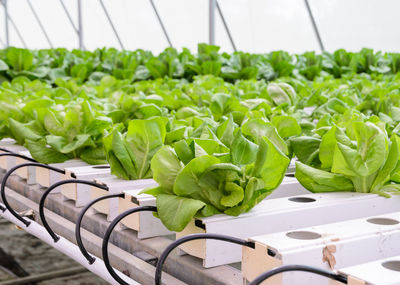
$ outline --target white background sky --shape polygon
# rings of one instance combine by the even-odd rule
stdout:
[[[218,0],[222,9],[238,49],[251,52],[265,52],[282,49],[292,52],[303,52],[309,50],[320,50],[303,0]],[[366,47],[387,51],[400,51],[400,30],[397,22],[400,0],[309,0],[326,49],[330,51],[340,48],[356,50]],[[126,49],[144,48],[157,53],[167,47],[167,43],[153,11],[149,0],[103,0],[107,8]],[[208,42],[208,0],[154,0],[175,48],[187,47],[195,51],[198,42]],[[78,38],[63,10],[59,0],[30,0],[38,14],[52,42],[55,47],[66,47],[70,49],[78,47]],[[98,0],[83,0],[83,18],[84,40],[86,48],[90,50],[104,46],[120,48]],[[29,48],[46,48],[50,47],[39,27],[26,0],[8,0],[9,12]],[[218,14],[216,11],[216,43],[226,51],[233,51]],[[63,0],[77,26],[77,0]],[[22,44],[10,23],[10,45],[22,47]],[[0,5],[0,41],[5,42],[4,11]]]

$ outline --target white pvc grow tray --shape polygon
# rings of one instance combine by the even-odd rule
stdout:
[[[18,153],[22,151],[26,151],[28,150],[24,147],[20,145],[16,144],[15,140],[11,139],[4,139],[0,141],[0,147],[4,148],[12,152]],[[0,157],[0,167],[1,169],[8,170],[17,165],[17,158],[13,156],[6,156],[4,157]],[[0,153],[5,153],[2,151],[0,151]],[[28,162],[24,160],[23,160],[23,162]]]
[[[91,200],[110,194],[115,194],[122,193],[127,190],[142,190],[146,188],[151,187],[157,186],[157,183],[152,179],[128,180],[124,180],[114,177],[110,177],[106,178],[101,178],[95,179],[96,183],[105,185],[108,187],[108,191],[95,187],[91,186],[90,189]],[[112,221],[118,214],[118,207],[119,199],[108,199],[96,203],[93,207],[96,211],[107,215],[107,220]]]
[[[328,224],[253,237],[249,239],[257,244],[255,249],[243,248],[242,270],[244,278],[249,281],[253,280],[256,276],[277,266],[297,264],[313,266],[327,270],[334,270],[400,254],[400,212],[383,215],[374,216]],[[277,275],[262,284],[280,284],[289,285],[298,283],[301,279],[310,285],[322,285],[331,283],[329,279],[315,274],[295,271]],[[273,253],[269,255],[268,250]]]
[[[148,212],[140,212],[136,214],[131,215],[124,219],[121,223],[127,227],[132,229],[138,232],[138,238],[145,238],[171,234],[173,233],[166,228],[159,219],[154,217],[152,213]],[[140,206],[146,206],[144,205],[155,206],[156,204],[156,198],[150,195],[144,194],[139,194],[140,191],[151,186],[147,186],[139,189],[123,191],[126,197],[119,199],[119,211],[120,213],[128,209]],[[267,199],[275,198],[286,197],[298,194],[310,194],[307,190],[301,186],[299,182],[294,177],[285,177],[282,183]]]
[[[131,215],[123,219],[121,223],[125,226],[136,231],[138,235],[138,238],[142,239],[146,238],[167,235],[175,233],[170,231],[162,224],[161,220],[153,216],[153,213],[147,211],[145,212],[139,212]],[[124,198],[119,198],[119,214],[129,209],[135,208],[141,206],[156,206],[156,200],[153,196],[146,194],[138,194],[142,189],[136,190],[128,190],[124,191]]]
[[[53,184],[62,180],[63,178],[63,174],[44,168],[40,167],[36,167],[36,183],[44,187],[48,187]],[[58,163],[50,164],[48,165],[55,167],[59,169],[64,170],[69,167],[87,166],[89,165],[85,162],[79,159],[72,159],[66,161],[62,163]],[[61,192],[61,191],[60,187],[59,189],[55,189],[52,193],[57,193]]]
[[[387,258],[374,261],[357,265],[344,268],[338,271],[341,275],[345,275],[348,279],[348,285],[366,285],[370,284],[389,285],[396,285],[400,284],[400,256],[396,256]],[[340,285],[345,284],[337,281],[333,281],[329,284],[334,285]]]
[[[177,234],[177,238],[185,236],[189,234],[202,232],[223,234],[241,238],[249,238],[255,236],[291,230],[318,225],[365,217],[372,215],[380,215],[400,210],[400,196],[394,196],[390,198],[386,198],[373,194],[366,194],[345,192],[337,193],[310,194],[286,198],[264,200],[249,212],[236,217],[224,215],[218,215],[211,217],[193,220],[183,231]],[[202,259],[205,268],[242,261],[242,250],[240,246],[225,242],[213,240],[199,240],[184,244],[180,247],[187,253]]]
[[[95,165],[75,167],[66,167],[64,172],[66,172],[62,179],[77,179],[82,180],[93,181],[97,178],[103,178],[112,177],[110,170],[110,166],[107,164],[103,165]],[[66,200],[75,200],[75,207],[83,207],[91,201],[90,186],[85,184],[72,184],[62,184],[61,192]]]

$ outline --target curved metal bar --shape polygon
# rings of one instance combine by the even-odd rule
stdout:
[[[299,271],[308,272],[320,275],[347,284],[347,277],[322,269],[315,267],[303,265],[284,265],[286,266],[281,266],[265,272],[260,275],[249,284],[250,285],[258,285],[260,284],[267,279],[277,274],[290,271]]]
[[[75,230],[75,235],[78,247],[79,247],[81,252],[87,260],[88,260],[89,264],[93,264],[95,261],[95,257],[89,254],[87,250],[85,248],[82,241],[81,236],[81,224],[84,216],[88,209],[98,202],[107,199],[120,197],[120,198],[124,197],[124,193],[120,193],[118,194],[112,194],[100,197],[92,201],[83,208],[77,220]]]
[[[231,43],[233,49],[236,53],[237,49],[234,40],[228,25],[223,14],[222,9],[219,4],[218,0],[216,0],[216,7],[221,19],[227,34]]]
[[[107,269],[107,270],[110,274],[119,284],[128,285],[130,284],[126,282],[121,278],[121,276],[120,278],[113,268],[110,263],[108,253],[108,245],[111,234],[116,225],[124,218],[129,215],[138,212],[144,211],[148,211],[157,212],[157,208],[153,206],[140,206],[142,207],[138,207],[127,210],[116,217],[112,222],[107,229],[107,230],[103,239],[102,250],[102,254],[104,263]]]
[[[47,221],[44,214],[44,207],[45,201],[47,197],[50,193],[52,191],[56,188],[62,185],[67,184],[84,184],[97,187],[108,191],[108,187],[104,185],[99,184],[95,182],[91,181],[75,179],[69,179],[61,181],[55,183],[48,188],[43,194],[40,200],[39,205],[39,215],[43,225],[53,239],[55,243],[59,240],[59,236],[56,235],[47,222]]]
[[[252,248],[256,248],[254,242],[252,242],[241,239],[234,237],[219,234],[207,233],[201,233],[197,234],[191,234],[176,240],[172,243],[164,250],[159,259],[156,266],[155,279],[155,284],[160,285],[161,281],[162,267],[166,259],[172,250],[178,246],[189,241],[201,239],[211,239],[225,241],[229,242]]]

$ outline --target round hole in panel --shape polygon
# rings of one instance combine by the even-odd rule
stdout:
[[[92,166],[92,168],[99,169],[108,169],[111,167],[108,165],[98,165],[96,166]]]
[[[289,198],[288,200],[294,202],[302,203],[306,203],[315,202],[316,200],[312,198],[306,197],[291,197],[293,198]]]
[[[386,218],[371,218],[366,221],[373,224],[382,225],[394,225],[399,224],[399,221],[395,220],[396,219]]]
[[[400,261],[394,260],[396,261],[387,261],[382,263],[382,266],[387,269],[394,271],[396,271],[400,272]]]
[[[286,233],[286,236],[290,238],[302,240],[311,240],[321,238],[321,235],[315,232],[307,231],[292,231],[294,232],[290,232]]]

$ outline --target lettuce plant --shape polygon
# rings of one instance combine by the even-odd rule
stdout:
[[[398,136],[394,134],[389,139],[385,130],[379,122],[374,123],[370,121],[365,122],[361,121],[353,121],[348,124],[346,128],[335,126],[331,127],[322,137],[319,148],[319,158],[322,170],[307,165],[300,162],[296,162],[296,171],[295,176],[304,187],[315,193],[341,191],[353,191],[363,193],[375,193],[388,196],[387,192],[398,192],[400,189],[400,185],[396,184],[398,181],[400,166],[400,141]]]
[[[151,162],[151,167],[154,178],[160,186],[144,191],[157,197],[158,216],[167,228],[174,231],[182,231],[193,217],[205,217],[220,213],[236,216],[242,213],[247,212],[279,186],[284,176],[290,160],[287,156],[287,146],[271,124],[260,120],[248,122],[235,130],[232,137],[225,136],[224,140],[232,142],[229,149],[216,139],[189,139],[180,141],[171,146],[163,146],[154,156]],[[225,128],[229,127],[227,122]]]

